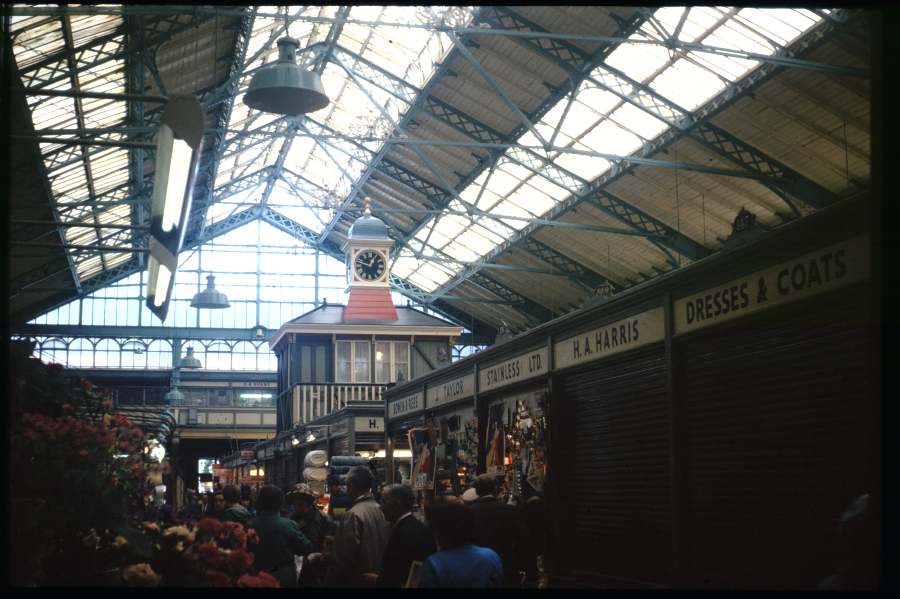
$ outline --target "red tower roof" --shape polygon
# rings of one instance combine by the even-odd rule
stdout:
[[[392,321],[398,320],[397,311],[392,301],[389,289],[385,288],[353,288],[350,291],[347,305],[344,309],[342,321],[367,321],[371,320]]]

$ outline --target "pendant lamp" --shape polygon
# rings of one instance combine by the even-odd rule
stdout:
[[[176,387],[172,387],[172,389],[164,395],[164,399],[167,403],[171,404],[175,404],[183,402],[185,398],[183,394]]]
[[[181,368],[198,369],[202,367],[202,365],[198,358],[194,357],[193,348],[191,347],[187,347],[187,354],[180,360],[179,364]]]
[[[329,100],[324,91],[320,76],[317,72],[304,70],[295,63],[295,54],[299,46],[298,40],[288,37],[278,39],[279,59],[259,69],[253,76],[247,92],[244,96],[244,103],[251,108],[270,113],[289,115],[299,115],[319,110],[329,105]]]
[[[207,288],[197,293],[192,300],[190,306],[195,308],[218,309],[222,309],[230,307],[227,297],[222,293],[214,288],[214,284],[215,276],[210,274],[206,277],[208,283]]]

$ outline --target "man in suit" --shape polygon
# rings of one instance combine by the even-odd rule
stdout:
[[[517,510],[511,506],[505,505],[496,498],[497,481],[492,475],[482,474],[476,478],[475,487],[478,497],[470,504],[474,515],[474,541],[476,545],[494,550],[502,560],[504,577],[503,586],[517,588],[522,585],[519,578],[521,543],[521,534]]]
[[[414,493],[409,486],[394,484],[385,487],[382,492],[381,508],[387,520],[392,526],[390,537],[384,552],[380,575],[377,580],[376,586],[398,588],[405,585],[412,561],[423,561],[437,550],[432,533],[428,526],[419,521],[412,512],[415,501]]]

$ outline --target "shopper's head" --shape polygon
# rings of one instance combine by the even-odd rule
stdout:
[[[495,477],[488,474],[482,474],[478,476],[477,475],[474,486],[478,497],[483,497],[489,495],[496,495],[497,483]]]
[[[283,493],[279,487],[272,485],[265,485],[259,492],[257,499],[257,509],[261,512],[276,512],[281,508],[283,501]]]
[[[425,513],[426,519],[430,525],[434,534],[436,542],[440,550],[452,549],[472,542],[473,538],[474,518],[471,508],[459,502],[440,501],[430,503],[426,508]]]
[[[347,495],[354,499],[372,490],[374,478],[370,469],[364,466],[354,466],[347,472]]]
[[[241,496],[239,490],[233,485],[227,485],[222,489],[222,494],[225,501],[226,505],[230,506],[236,504],[240,502]]]
[[[412,490],[409,486],[398,484],[393,484],[385,487],[382,491],[381,507],[386,519],[390,522],[395,522],[402,516],[407,513],[412,511],[415,504],[415,496]]]
[[[213,499],[213,509],[215,513],[221,513],[225,509],[226,505],[223,493],[221,492],[215,492]]]

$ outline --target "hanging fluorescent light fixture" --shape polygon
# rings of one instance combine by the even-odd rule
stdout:
[[[329,100],[324,90],[319,73],[305,70],[295,63],[295,55],[300,43],[295,38],[285,37],[277,41],[279,55],[278,60],[259,69],[253,76],[247,92],[244,96],[244,103],[251,108],[265,112],[293,116],[317,111],[329,105]]]
[[[161,121],[157,144],[151,211],[147,306],[161,320],[165,319],[177,269],[177,258],[183,242],[191,206],[192,192],[200,157],[204,124],[203,111],[194,95],[173,95],[168,100]]]

